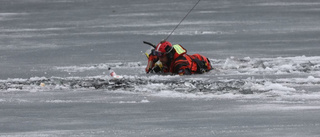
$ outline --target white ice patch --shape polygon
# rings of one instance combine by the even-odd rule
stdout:
[[[268,2],[266,3],[262,3],[255,5],[258,6],[305,6],[316,5],[320,5],[320,3],[318,2]]]
[[[108,68],[129,68],[127,67],[134,68],[141,68],[141,63],[139,62],[129,62],[123,63],[120,62],[116,63],[110,63],[92,64],[80,66],[57,66],[52,69],[57,70],[68,72],[82,72],[92,70],[108,70]]]
[[[277,83],[266,82],[262,85],[263,84],[255,84],[251,85],[250,89],[257,90],[268,91],[283,92],[292,92],[297,91],[293,88],[287,87]]]
[[[0,13],[0,20],[10,20],[11,18],[16,16],[27,15],[27,13]]]
[[[1,29],[1,31],[6,32],[21,32],[19,33],[26,32],[40,32],[55,31],[59,31],[69,29],[71,28],[36,28],[38,29],[30,28],[24,28],[22,29]]]
[[[320,108],[320,106],[312,106],[300,104],[295,105],[291,105],[285,104],[277,103],[275,104],[254,104],[241,106],[238,108],[236,109],[240,109],[237,111],[282,111],[299,110],[303,111],[306,110],[319,110]],[[288,103],[287,101],[286,103]]]
[[[222,68],[226,70],[227,69],[239,69],[240,68],[240,64],[233,58],[235,57],[229,57],[231,58],[227,58]]]
[[[158,16],[161,14],[153,13],[127,13],[125,14],[113,14],[108,16],[113,17],[146,17],[150,16],[155,17],[153,16]]]
[[[74,101],[70,100],[47,100],[43,102],[50,103],[74,103]]]
[[[316,78],[313,76],[309,76],[305,78],[300,78],[284,79],[278,79],[277,82],[285,83],[300,84],[320,84],[320,78]]]
[[[232,75],[237,74],[246,74],[250,75],[255,74],[277,74],[275,75],[284,74],[297,74],[306,73],[315,74],[319,74],[320,68],[320,57],[316,56],[317,57],[312,57],[300,56],[298,57],[288,57],[284,58],[280,57],[276,58],[256,58],[252,59],[249,57],[244,58],[240,59],[233,57],[227,58],[225,61],[221,60],[212,60],[213,67],[223,73],[227,73]]]
[[[144,103],[149,103],[150,101],[146,99],[144,99],[140,101],[122,101],[110,102],[113,104],[131,104]]]
[[[19,50],[34,49],[56,49],[60,47],[61,47],[61,46],[53,44],[34,44],[34,45],[31,43],[26,43],[20,44],[20,43],[16,45],[4,45],[0,47],[1,50]],[[27,44],[27,46],[23,46],[25,45]]]

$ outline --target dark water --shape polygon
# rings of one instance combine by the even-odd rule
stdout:
[[[42,89],[34,85],[29,85],[20,89],[8,89],[0,91],[0,136],[247,136],[283,136],[294,137],[307,136],[319,136],[319,96],[320,44],[320,2],[316,0],[227,0],[202,0],[168,40],[174,43],[178,43],[184,46],[190,54],[199,53],[210,58],[217,70],[194,78],[205,81],[209,79],[218,80],[249,79],[243,87],[263,92],[251,95],[243,95],[232,91],[214,92],[206,97],[197,93],[188,93],[172,92],[177,89],[171,85],[152,84],[140,85],[134,91],[118,90],[73,89],[62,87]],[[191,0],[158,1],[153,0],[31,0],[0,0],[0,83],[10,84],[14,81],[20,81],[24,84],[28,83],[28,79],[59,77],[61,79],[68,77],[101,77],[107,75],[107,69],[110,65],[120,74],[130,77],[146,77],[143,70],[147,60],[141,51],[145,52],[150,47],[143,45],[142,41],[149,41],[156,44],[166,37],[197,1]],[[163,79],[171,79],[171,77],[159,77]],[[150,80],[159,78],[151,76]]]

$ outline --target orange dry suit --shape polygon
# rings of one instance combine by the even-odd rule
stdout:
[[[154,55],[150,54],[149,57],[148,64],[149,66],[149,62],[153,62],[153,63],[151,67],[153,72],[157,73],[161,72],[165,73],[169,73],[182,75],[199,74],[210,71],[212,68],[209,59],[202,55],[198,54],[190,55],[186,54],[187,50],[177,43],[176,45],[173,45],[173,49],[167,56],[169,60],[167,64],[162,64],[162,67],[158,65],[154,65],[156,64],[154,63],[158,61],[158,57]]]

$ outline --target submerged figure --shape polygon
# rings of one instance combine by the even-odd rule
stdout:
[[[148,57],[148,64],[146,68],[146,72],[149,73],[167,73],[183,75],[200,74],[210,71],[212,68],[209,59],[202,55],[198,54],[190,55],[186,54],[187,50],[180,45],[179,44],[173,45],[170,42],[166,41],[162,41],[155,47],[156,48],[151,50],[151,52]],[[161,63],[162,64],[156,64],[156,63],[159,59]]]

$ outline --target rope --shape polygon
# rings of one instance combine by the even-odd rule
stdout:
[[[185,19],[190,13],[198,4],[200,1],[201,0],[197,0],[199,1],[193,6],[191,10],[189,10],[189,11],[179,23],[172,31],[167,37],[165,40],[164,38],[165,42],[173,33],[178,27]]]

